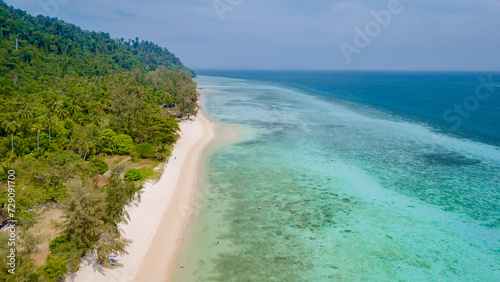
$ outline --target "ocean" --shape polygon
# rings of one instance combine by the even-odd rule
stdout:
[[[241,128],[245,133],[238,141],[211,147],[206,155],[194,215],[183,237],[183,245],[176,263],[185,265],[174,272],[173,281],[500,281],[500,73],[288,71],[198,71],[197,81],[205,111],[211,119],[223,125]]]

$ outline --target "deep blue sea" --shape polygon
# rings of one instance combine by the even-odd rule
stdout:
[[[197,81],[204,110],[210,118],[219,124],[219,137],[237,128],[241,136],[234,142],[220,142],[212,147],[206,157],[195,213],[186,233],[178,263],[185,266],[174,273],[174,281],[500,281],[500,75],[496,73],[290,71],[198,71]]]

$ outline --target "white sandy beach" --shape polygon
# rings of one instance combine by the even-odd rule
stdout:
[[[128,223],[119,226],[124,238],[130,239],[134,242],[127,248],[128,255],[118,257],[118,266],[113,269],[103,269],[95,264],[94,258],[86,257],[78,272],[68,277],[67,281],[96,281],[166,281],[168,269],[176,255],[181,235],[185,228],[187,220],[192,210],[199,166],[203,151],[215,136],[213,124],[200,112],[193,121],[184,121],[180,124],[181,132],[181,137],[176,144],[172,154],[158,183],[148,183],[144,186],[141,202],[135,202],[126,208],[131,218]]]

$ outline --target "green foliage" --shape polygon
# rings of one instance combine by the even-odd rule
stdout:
[[[6,264],[9,263],[9,258],[6,257],[10,255],[10,249],[8,245],[9,233],[7,232],[0,232],[0,243],[3,247],[0,248],[0,280],[4,281],[8,281],[9,276],[15,276],[13,275],[8,273],[9,268],[11,267]],[[10,281],[15,281],[15,279],[11,279]]]
[[[8,55],[0,70],[8,71],[25,64],[33,65],[39,63],[47,63],[39,58],[39,51],[42,51],[60,64],[59,68],[45,71],[56,75],[77,73],[81,75],[103,75],[111,73],[116,69],[122,69],[131,70],[140,66],[147,71],[152,71],[158,68],[165,68],[171,70],[180,70],[190,75],[195,76],[193,71],[185,67],[177,57],[166,49],[147,41],[117,39],[111,39],[109,33],[85,31],[74,25],[66,23],[60,20],[41,16],[33,17],[20,10],[16,10],[7,6],[4,2],[0,0],[0,23],[2,27],[2,39],[8,42],[9,49],[6,49]],[[78,66],[83,63],[86,61],[90,68],[74,70],[74,66]],[[19,47],[16,51],[16,36],[19,40]],[[109,68],[104,64],[99,63],[111,64]]]
[[[46,201],[50,201],[57,202],[63,200],[67,194],[64,184],[78,176],[85,177],[90,177],[92,170],[89,163],[83,161],[78,155],[71,151],[62,150],[58,150],[53,152],[47,152],[37,158],[30,156],[25,156],[19,163],[19,168],[16,173],[25,177],[18,179],[17,187],[26,185],[24,189],[17,189],[17,204],[23,207],[31,207]],[[28,209],[18,209],[23,212]]]
[[[96,170],[98,174],[103,174],[108,171],[109,168],[107,164],[102,160],[94,158],[92,158],[91,161],[91,167]]]
[[[111,129],[103,129],[99,134],[99,146],[104,153],[108,153],[112,154],[113,148],[113,140],[116,135],[116,133]]]
[[[83,256],[88,249],[83,249],[78,246],[76,242],[72,241],[68,235],[62,235],[64,236],[59,236],[53,239],[49,246],[49,250],[50,250],[52,254],[66,258],[68,262],[68,266],[70,271],[76,271],[79,266],[81,256]]]
[[[186,116],[188,117],[196,115],[198,108],[198,96],[196,90],[197,86],[186,73],[178,71],[173,72],[163,69],[158,69],[149,73],[145,77],[145,82],[152,86],[154,90],[158,90],[157,94],[161,93],[163,97],[155,97],[157,101],[169,107],[176,107],[177,112],[182,116]]]
[[[141,167],[140,170],[141,175],[141,179],[147,179],[153,177],[155,177],[159,175],[159,171],[155,171],[155,169],[154,168],[146,167]]]
[[[108,180],[108,184],[105,188],[107,195],[106,199],[107,207],[106,222],[114,225],[128,218],[124,205],[133,200],[135,193],[142,187],[138,187],[131,181],[124,181],[120,176],[122,169],[121,167],[115,167],[111,172],[110,176]],[[127,179],[127,176],[124,177]],[[139,176],[140,179],[140,173]]]
[[[121,135],[117,135],[112,138],[112,142],[111,151],[115,154],[121,155],[128,154],[132,151],[134,147],[132,138],[128,135],[124,134],[119,134]]]
[[[64,236],[58,237],[51,242],[50,249],[52,253],[66,258],[72,271],[77,267],[80,256],[90,251],[95,252],[102,258],[106,257],[110,254],[125,253],[125,248],[130,242],[120,237],[117,227],[118,223],[127,219],[128,215],[125,209],[125,204],[133,199],[135,194],[140,187],[136,187],[133,182],[123,181],[120,176],[121,169],[115,168],[111,172],[108,184],[103,191],[99,191],[88,184],[81,183],[77,181],[73,181],[69,187],[70,195],[64,202],[62,207],[64,212],[65,220],[63,224],[64,232]]]
[[[109,258],[110,255],[121,255],[128,254],[125,249],[132,241],[127,239],[121,239],[119,233],[115,231],[116,232],[107,232],[102,235],[94,251],[97,257],[96,264],[98,260],[105,261]]]
[[[97,173],[105,173],[109,168],[95,157],[103,154],[114,155],[137,154],[144,158],[167,159],[178,136],[179,127],[175,115],[189,116],[195,114],[197,109],[196,83],[190,78],[195,74],[166,49],[148,41],[113,39],[107,33],[85,31],[78,27],[59,20],[41,16],[33,17],[20,10],[13,9],[0,0],[0,153],[0,160],[5,167],[15,167],[17,175],[23,175],[16,180],[16,217],[28,227],[37,209],[47,203],[62,203],[65,218],[64,237],[55,238],[50,247],[52,253],[46,264],[37,272],[30,258],[36,239],[26,234],[23,244],[24,250],[20,255],[18,281],[38,281],[40,274],[45,280],[54,281],[66,272],[65,263],[71,272],[77,269],[81,256],[90,251],[96,252],[101,256],[113,253],[123,253],[128,242],[120,238],[116,224],[128,218],[124,206],[141,189],[132,181],[124,181],[117,172],[112,172],[107,185],[99,190],[91,185],[89,180]],[[0,207],[7,203],[6,192],[3,188],[0,192]],[[137,179],[137,173],[131,173],[126,179]]]
[[[157,145],[166,143],[168,144],[175,143],[179,136],[175,133],[179,130],[178,123],[170,117],[166,117],[159,115],[151,115],[143,118],[138,122],[138,126],[140,130],[143,134],[140,136],[138,136],[138,139],[143,142]]]
[[[61,246],[70,242],[69,237],[65,235],[61,236],[59,236],[53,239],[50,244],[49,246],[49,250],[53,253],[57,253],[60,252],[60,248]]]
[[[10,256],[10,250],[14,246],[8,246],[9,232],[0,232],[0,245],[4,247],[0,247],[0,281],[14,282],[17,281],[38,281],[39,275],[37,274],[35,266],[30,258],[31,254],[35,251],[37,240],[30,234],[26,232],[24,227],[20,226],[17,226],[18,236],[19,239],[16,243],[17,252],[15,253],[16,258],[15,275],[8,273],[10,266],[6,263],[10,263],[10,259],[6,256]]]
[[[139,169],[129,169],[125,175],[124,176],[125,179],[131,181],[136,181],[141,179],[141,174]]]
[[[160,145],[156,147],[155,152],[155,157],[156,159],[161,161],[166,160],[171,154],[172,148],[171,144],[170,146],[166,145]]]
[[[65,218],[64,225],[65,231],[65,235],[69,237],[71,241],[76,242],[78,249],[90,249],[94,247],[101,234],[107,230],[103,219],[106,213],[106,194],[96,190],[88,184],[84,184],[74,181],[70,187],[70,196],[64,201],[62,206]]]
[[[68,271],[67,264],[68,266],[68,261],[65,257],[52,254],[48,255],[45,265],[40,268],[41,275],[43,276],[46,281],[50,282],[55,281],[59,281]]]
[[[136,146],[136,150],[139,154],[141,158],[150,158],[153,156],[154,150],[153,146],[151,144],[147,143],[143,143]]]
[[[116,154],[121,155],[128,154],[134,149],[133,140],[129,135],[125,134],[116,135],[114,131],[110,129],[103,129],[99,134],[99,146],[102,150],[103,153],[112,154]]]

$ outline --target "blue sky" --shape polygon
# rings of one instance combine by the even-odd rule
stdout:
[[[341,1],[309,0],[154,0],[4,0],[9,4],[33,14],[44,13],[78,25],[85,29],[108,32],[115,38],[136,38],[153,41],[175,53],[187,66],[196,69],[207,68],[252,69],[314,69],[413,70],[486,70],[500,70],[500,0],[399,0],[378,0]],[[378,22],[373,13],[391,17],[381,17]]]

